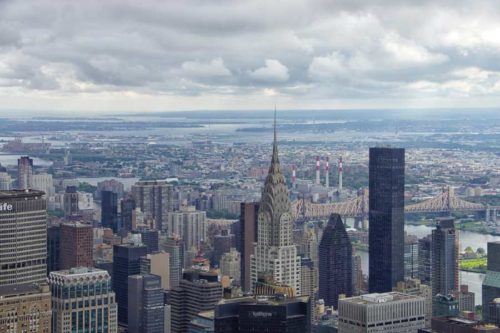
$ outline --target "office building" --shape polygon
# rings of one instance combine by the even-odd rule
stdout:
[[[61,229],[61,225],[50,225],[47,230],[47,276],[51,272],[60,270],[60,251]]]
[[[47,284],[42,284],[38,285],[24,285],[17,288],[13,288],[7,293],[0,294],[0,332],[11,333],[37,332],[38,333],[49,333],[56,332],[52,330],[51,321],[51,293]]]
[[[432,236],[428,234],[427,236],[418,240],[418,273],[417,275],[421,282],[430,286],[431,282],[431,250]]]
[[[40,190],[20,190],[0,191],[0,332],[51,332],[50,319],[51,315],[50,304],[50,293],[46,283],[47,265],[47,223],[46,202]]]
[[[11,190],[12,188],[12,179],[10,175],[6,172],[0,172],[0,191]]]
[[[432,319],[432,324],[430,329],[426,330],[421,330],[421,332],[426,333],[493,333],[500,333],[500,328],[494,325],[490,325],[480,322],[474,320],[470,320],[462,318],[452,317],[436,317]]]
[[[240,206],[240,223],[239,227],[240,235],[239,237],[241,245],[239,250],[241,254],[241,284],[243,291],[251,291],[251,257],[254,253],[254,244],[257,243],[258,225],[258,217],[259,203],[255,202],[242,202]]]
[[[442,218],[437,221],[436,229],[432,230],[431,259],[432,264],[431,275],[431,284],[434,297],[437,294],[447,295],[457,290],[459,286],[458,279],[459,275],[458,264],[459,253],[458,242],[458,236],[454,226],[454,218]]]
[[[214,310],[201,312],[194,317],[190,322],[188,329],[188,333],[214,333],[214,311]]]
[[[124,186],[121,182],[114,179],[108,179],[110,180],[105,180],[97,183],[97,187],[95,195],[97,200],[101,200],[102,199],[101,195],[103,191],[109,191],[115,193],[116,193],[118,198],[122,198],[123,196],[124,190]]]
[[[316,272],[314,263],[311,259],[306,257],[301,257],[301,291],[303,296],[309,296],[313,302],[315,298],[316,292],[317,290],[315,282],[316,280]]]
[[[169,254],[170,283],[170,288],[175,288],[179,286],[180,281],[182,278],[182,272],[184,260],[184,252],[183,247],[182,240],[176,237],[167,237],[164,246],[165,251]]]
[[[338,308],[338,301],[340,294],[350,298],[353,294],[352,289],[352,247],[351,242],[341,218],[339,214],[332,214],[323,232],[323,236],[319,246],[319,287],[318,298],[324,300],[326,305]]]
[[[112,287],[111,278],[107,271],[95,268],[80,267],[62,271],[50,272],[48,280],[50,285],[52,296],[52,325],[54,333],[79,332],[87,332],[106,333],[117,332],[117,305],[114,293]]]
[[[404,253],[404,276],[405,280],[408,279],[413,279],[418,278],[418,269],[419,265],[418,254],[418,238],[415,236],[405,236]]]
[[[452,317],[433,317],[432,320],[431,328],[418,331],[424,333],[500,333],[500,328],[494,325],[490,325],[479,322],[474,320],[470,320],[462,318]]]
[[[155,229],[162,230],[166,230],[167,222],[167,213],[173,211],[173,186],[164,181],[154,180],[156,181],[140,181],[132,186],[132,194],[137,208],[146,215],[147,218],[154,219],[156,227]]]
[[[222,284],[218,280],[217,274],[209,272],[192,270],[189,270],[183,273],[183,278],[180,282],[180,286],[172,290],[170,302],[171,306],[171,333],[187,333],[189,323],[199,312],[213,310],[215,306],[220,300],[223,294]]]
[[[338,333],[363,333],[378,332],[391,333],[412,332],[416,333],[421,329],[425,327],[425,301],[423,297],[409,295],[396,292],[376,294],[368,294],[356,297],[341,299],[339,303]]]
[[[14,287],[45,282],[47,269],[47,224],[46,201],[42,197],[44,192],[33,190],[22,191],[18,190],[0,191],[0,294],[13,291]]]
[[[310,301],[308,296],[292,298],[288,298],[280,296],[257,299],[250,297],[235,299],[222,300],[215,308],[214,313],[215,316],[214,321],[215,333],[273,332],[274,333],[311,333],[310,308]]]
[[[141,229],[139,232],[141,236],[142,244],[146,246],[147,248],[147,253],[151,253],[158,252],[159,248],[159,231],[155,230],[145,229]]]
[[[149,254],[140,258],[140,274],[143,275],[152,274],[161,277],[161,287],[165,290],[170,290],[170,269],[169,265],[170,257],[168,253],[162,251]]]
[[[459,309],[459,303],[457,299],[451,294],[447,295],[438,294],[433,297],[433,317],[453,317],[458,316],[460,312]]]
[[[79,216],[80,215],[79,206],[79,194],[78,194],[76,186],[67,186],[65,192],[63,196],[63,201],[64,215],[66,219],[71,219]]]
[[[121,229],[119,224],[118,207],[118,197],[117,193],[110,191],[101,191],[101,226],[105,228],[111,228],[115,234]]]
[[[185,250],[200,249],[202,243],[207,240],[207,232],[206,211],[199,211],[193,206],[182,206],[179,211],[169,212],[167,217],[168,223],[168,235],[182,238],[184,242]]]
[[[370,148],[369,153],[369,273],[369,292],[374,293],[390,292],[397,282],[404,280],[404,216],[405,150],[400,148]]]
[[[120,208],[122,228],[127,231],[132,231],[135,227],[135,213],[136,205],[135,200],[131,197],[127,197],[123,199],[122,199],[120,203]]]
[[[276,126],[275,122],[273,149],[271,164],[264,185],[258,215],[258,233],[257,244],[251,259],[251,271],[252,289],[264,277],[280,284],[286,285],[293,289],[296,296],[301,296],[300,281],[301,276],[300,267],[300,258],[297,254],[297,249],[293,241],[293,221],[290,200],[287,186],[281,171],[281,167],[279,159]]]
[[[416,296],[419,296],[425,299],[425,319],[426,323],[425,327],[429,327],[431,322],[432,314],[432,309],[433,299],[432,290],[429,285],[422,284],[419,279],[408,279],[403,282],[398,282],[397,286],[393,290],[400,293]]]
[[[488,318],[488,322],[491,323],[495,324],[496,326],[500,326],[500,298],[497,298],[486,304],[483,304],[483,317],[484,317]]]
[[[42,174],[36,174],[32,175],[31,182],[31,188],[36,190],[43,191],[45,194],[46,198],[54,195],[55,191],[52,175],[50,174],[44,173],[40,173]]]
[[[366,288],[362,269],[362,265],[361,256],[359,255],[353,255],[352,262],[353,260],[353,274],[352,272],[353,278],[353,295],[360,295]]]
[[[148,275],[132,275],[128,277],[128,333],[164,333],[164,318],[165,310],[163,289],[161,285],[161,278],[156,275],[146,274]]]
[[[469,289],[468,285],[460,285],[460,289],[454,293],[455,298],[458,300],[460,313],[467,312],[475,312],[475,293],[469,291]]]
[[[21,156],[18,160],[17,178],[18,186],[18,190],[32,189],[33,164],[33,160],[27,156]]]
[[[233,234],[230,234],[229,230],[223,229],[220,234],[215,236],[213,242],[213,255],[212,266],[219,266],[221,258],[223,254],[229,252],[235,245],[235,238]]]
[[[135,275],[140,274],[140,258],[146,255],[146,247],[142,245],[132,244],[122,244],[120,245],[114,245],[113,250],[113,289],[116,294],[116,299],[118,303],[118,319],[119,323],[127,324],[128,312],[128,291],[127,284],[129,275]]]
[[[500,242],[489,242],[487,248],[487,254],[488,258],[487,265],[487,270],[486,275],[483,281],[482,288],[482,294],[483,306],[485,307],[495,299],[500,298]],[[484,310],[483,315],[484,320],[491,321],[491,319],[488,312]]]
[[[233,248],[228,252],[223,254],[220,261],[220,270],[221,276],[226,276],[235,281],[239,286],[241,279],[240,273],[241,259],[240,253]]]
[[[316,231],[312,228],[305,225],[304,228],[303,235],[299,249],[299,254],[304,258],[309,258],[312,260],[315,272],[314,271],[315,280],[313,281],[315,290],[317,289],[319,284],[319,273],[318,269],[319,265],[319,260],[318,256],[319,246],[318,237]]]
[[[60,256],[60,268],[63,270],[79,267],[93,267],[93,229],[91,225],[79,222],[68,222],[61,225]]]

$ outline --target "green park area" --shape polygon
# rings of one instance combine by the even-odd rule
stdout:
[[[487,260],[486,256],[481,258],[469,259],[461,259],[459,263],[460,269],[460,270],[474,272],[485,273],[486,271],[487,264]]]

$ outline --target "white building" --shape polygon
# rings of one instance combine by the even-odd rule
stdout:
[[[344,299],[339,299],[339,308],[338,333],[371,333],[375,332],[386,333],[417,333],[419,329],[425,328],[425,298],[396,292],[379,294],[375,293]]]
[[[32,175],[32,188],[38,190],[45,192],[46,197],[54,196],[55,190],[52,176],[53,175],[45,173],[41,173],[43,174],[38,174]]]
[[[297,296],[301,296],[301,261],[297,253],[297,248],[293,242],[293,222],[288,189],[284,178],[282,174],[278,154],[278,148],[275,127],[274,136],[273,151],[271,163],[262,194],[258,216],[258,241],[251,259],[251,269],[252,291],[255,291],[255,285],[265,277],[272,279],[272,283],[282,284],[292,288]]]
[[[8,173],[6,172],[1,172],[0,175],[0,190],[11,190],[12,188],[12,179]]]
[[[167,218],[168,224],[168,235],[183,238],[185,249],[190,249],[194,248],[199,249],[201,242],[206,240],[207,236],[207,226],[206,211],[199,211],[193,206],[181,206],[180,211],[172,212],[168,212]]]
[[[222,276],[227,276],[236,281],[240,281],[241,273],[240,274],[241,266],[240,268],[241,261],[241,257],[239,252],[235,248],[231,248],[230,252],[224,253],[221,258],[220,263],[220,271]]]

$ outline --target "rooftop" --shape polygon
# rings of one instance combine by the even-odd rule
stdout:
[[[29,189],[27,190],[4,190],[0,191],[0,200],[5,199],[25,198],[28,197],[39,197],[44,196],[45,192],[37,190]]]
[[[406,294],[398,292],[390,292],[388,293],[375,293],[354,297],[343,299],[340,301],[347,302],[357,304],[363,304],[367,305],[370,304],[374,304],[394,302],[405,300],[414,299],[418,298],[417,296],[411,295]]]

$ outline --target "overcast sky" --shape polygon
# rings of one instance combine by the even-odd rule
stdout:
[[[500,5],[499,1],[353,0],[273,0],[240,1],[236,0],[91,1],[28,0],[14,1],[0,0],[0,111],[4,116],[11,110],[40,110],[105,112],[116,111],[157,111],[213,109],[270,109],[276,103],[280,109],[293,108],[476,107],[500,106]]]

